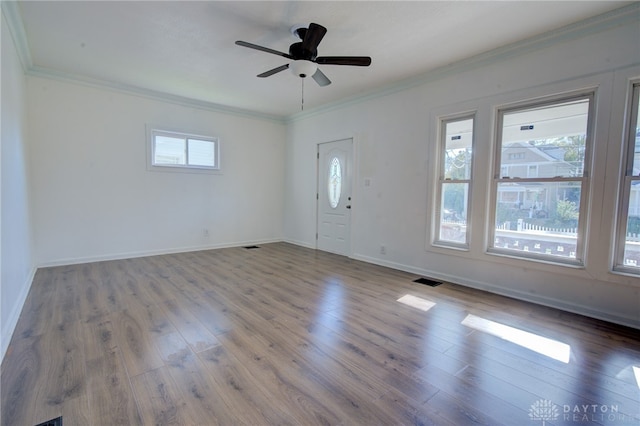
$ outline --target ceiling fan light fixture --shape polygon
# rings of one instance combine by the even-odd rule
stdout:
[[[311,76],[316,72],[317,68],[317,64],[311,61],[305,60],[296,60],[291,63],[289,67],[294,75],[299,77],[304,78]]]

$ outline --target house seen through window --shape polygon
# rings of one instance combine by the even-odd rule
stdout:
[[[590,144],[588,132],[592,100],[591,94],[542,104],[500,110],[498,115],[500,132],[496,156],[497,168],[500,172],[494,179],[493,185],[495,225],[489,250],[517,256],[552,260],[571,263],[582,263],[582,246],[585,214],[587,177],[585,173],[585,166]]]

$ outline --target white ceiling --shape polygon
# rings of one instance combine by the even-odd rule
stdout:
[[[334,83],[320,88],[311,78],[304,81],[305,109],[309,109],[368,93],[478,54],[552,31],[565,26],[624,6],[630,2],[600,1],[412,1],[355,1],[208,1],[22,1],[19,6],[31,59],[31,71],[106,83],[113,86],[131,87],[264,114],[284,117],[300,112],[302,81],[287,70],[265,79],[255,77],[260,73],[288,62],[286,58],[234,45],[237,39],[287,52],[290,44],[298,40],[289,32],[292,25],[316,22],[329,30],[318,48],[319,56],[355,55],[372,57],[371,67],[321,66],[322,70]]]

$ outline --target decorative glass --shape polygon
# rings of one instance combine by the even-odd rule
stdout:
[[[340,200],[341,193],[342,179],[342,173],[340,161],[337,157],[333,157],[329,164],[328,183],[328,198],[331,208],[335,209],[338,205]]]

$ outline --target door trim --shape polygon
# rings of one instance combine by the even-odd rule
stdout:
[[[320,146],[326,144],[347,140],[351,140],[351,169],[350,184],[351,204],[353,207],[353,200],[356,199],[357,175],[356,170],[357,159],[356,154],[356,136],[350,135],[351,136],[340,137],[326,141],[316,143],[316,189],[315,242],[314,246],[316,250],[324,251],[319,248],[319,230],[320,208],[320,201],[319,196],[321,188],[320,153]],[[353,257],[353,213],[358,210],[352,207],[349,219],[349,243],[348,252],[344,256],[351,258]]]

